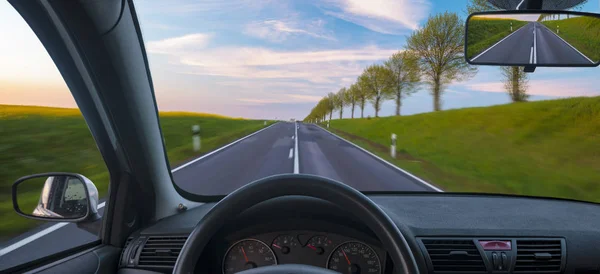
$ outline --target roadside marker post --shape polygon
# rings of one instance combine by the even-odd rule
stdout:
[[[557,24],[557,31],[556,31],[558,35],[559,33],[559,26]]]
[[[391,144],[390,153],[392,158],[396,158],[396,134],[391,134]]]
[[[264,122],[264,126],[266,126],[267,122],[265,120]]]
[[[328,129],[330,126],[330,121],[328,121],[327,126]]]
[[[511,21],[510,26],[510,30],[512,33],[513,29],[513,26]]]
[[[198,125],[193,125],[192,128],[192,137],[193,149],[195,152],[199,151],[201,147],[200,132],[200,126]]]

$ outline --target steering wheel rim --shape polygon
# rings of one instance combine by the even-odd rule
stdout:
[[[283,196],[299,195],[322,199],[335,204],[347,210],[367,225],[377,236],[392,259],[396,273],[419,273],[417,263],[405,238],[396,225],[382,209],[362,193],[342,183],[320,176],[300,174],[285,174],[263,178],[246,185],[229,194],[215,205],[197,224],[186,241],[179,255],[174,267],[173,274],[189,274],[194,273],[194,268],[204,249],[213,236],[229,221],[245,210],[261,202]]]

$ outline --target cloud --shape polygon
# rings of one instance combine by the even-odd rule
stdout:
[[[333,9],[331,10],[326,10],[326,14],[360,25],[373,31],[388,34],[397,34],[406,33],[406,31],[415,30],[419,28],[419,23],[429,15],[430,5],[426,0],[371,0],[367,1],[361,0],[329,0],[328,2]]]
[[[147,48],[148,52],[152,53],[167,54],[179,54],[183,52],[187,52],[196,50],[200,48],[204,48],[208,43],[211,37],[211,34],[197,33],[177,37],[154,41],[147,43]]]
[[[599,83],[586,78],[576,79],[571,79],[534,80],[529,80],[528,87],[528,94],[533,95],[538,95],[562,97],[581,96],[596,96],[600,95],[600,91],[598,88]],[[488,92],[506,92],[503,82],[486,82],[484,83],[478,83],[465,85],[469,90]]]
[[[268,99],[266,98],[239,98],[235,100],[240,102],[247,103],[249,105],[259,105],[272,104],[295,103],[318,102],[323,96],[308,95],[300,94],[284,94],[280,95],[274,94],[270,94]]]
[[[272,42],[281,42],[293,36],[304,35],[316,38],[334,41],[336,39],[330,34],[326,34],[323,28],[324,21],[320,20],[316,20],[309,23],[302,27],[300,23],[292,22],[293,21],[286,22],[278,20],[267,20],[265,21],[261,21],[249,23],[245,28],[244,33],[250,36],[266,39]]]
[[[206,39],[204,35],[197,36],[176,37],[149,43],[149,52],[166,55],[170,58],[169,62],[178,73],[242,78],[289,79],[303,80],[315,83],[335,83],[338,78],[352,78],[358,76],[366,66],[376,61],[386,59],[398,50],[394,49],[382,49],[372,46],[350,49],[338,49],[311,51],[281,51],[258,47],[233,47],[203,48],[206,44]]]

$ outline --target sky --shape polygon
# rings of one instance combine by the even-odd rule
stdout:
[[[429,16],[446,11],[453,12],[466,19],[466,0],[230,0],[172,0],[168,1],[135,0],[150,64],[159,111],[186,111],[214,113],[230,116],[263,119],[303,119],[321,97],[353,83],[367,65],[383,62],[394,53],[403,49],[407,36],[424,25]],[[77,107],[56,67],[37,38],[17,12],[5,0],[0,2],[0,104],[38,105],[64,107]],[[578,96],[600,96],[600,68],[537,68],[535,73],[530,74],[529,91],[532,101]],[[482,66],[473,78],[448,85],[443,94],[443,108],[447,109],[510,103],[503,86],[501,72],[498,67]],[[433,102],[428,86],[422,85],[418,92],[402,101],[402,114],[407,115],[433,111]],[[395,109],[393,101],[384,103],[380,116],[393,115]],[[599,1],[588,1],[581,11],[600,12]],[[372,106],[366,106],[365,115],[373,115]],[[344,117],[351,116],[347,109]]]

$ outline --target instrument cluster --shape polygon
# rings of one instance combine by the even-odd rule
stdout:
[[[378,274],[383,273],[383,267],[385,263],[385,252],[378,246],[352,238],[336,234],[310,231],[285,231],[257,235],[232,242],[223,257],[222,270],[224,274],[236,273],[243,270],[260,267],[279,264],[302,264],[322,267],[342,273],[371,273]]]

